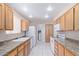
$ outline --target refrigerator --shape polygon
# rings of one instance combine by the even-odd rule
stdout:
[[[36,27],[34,26],[29,26],[29,29],[27,33],[26,32],[26,36],[32,37],[31,38],[31,48],[35,47],[36,43]]]

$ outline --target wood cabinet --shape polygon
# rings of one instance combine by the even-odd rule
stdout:
[[[5,22],[6,26],[6,30],[13,30],[13,12],[11,8],[6,5],[6,24]]]
[[[73,8],[69,10],[65,15],[65,24],[66,22],[65,26],[65,30],[73,30]]]
[[[73,52],[68,49],[59,42],[60,41],[55,40],[54,43],[54,55],[57,56],[75,56],[77,54]]]
[[[0,30],[12,30],[13,28],[13,14],[12,9],[7,6],[6,4],[1,4],[0,2]]]
[[[30,53],[30,39],[27,40],[27,41],[21,44],[17,47],[5,55],[8,56],[28,56]]]
[[[64,56],[65,54],[65,49],[63,45],[59,43],[58,44],[58,55],[60,56]]]
[[[60,43],[56,41],[55,40],[54,49],[54,55],[57,56],[64,56],[65,54],[65,50],[64,46]]]
[[[75,17],[74,22],[75,20],[74,26],[75,24],[75,30],[79,30],[79,4],[78,4],[74,7],[75,9]]]
[[[21,20],[21,30],[23,31],[27,31],[29,27],[29,21],[27,20]]]
[[[24,56],[24,48],[23,48],[19,51],[18,52],[18,56]]]
[[[30,40],[28,40],[26,44],[25,42],[25,47],[24,54],[25,56],[29,55],[30,51]]]
[[[24,43],[18,47],[18,56],[28,56],[30,52],[30,39],[28,40]]]
[[[9,56],[17,56],[17,49],[12,50],[10,53],[6,54]]]
[[[69,50],[65,48],[65,56],[74,56],[76,55]]]
[[[0,3],[0,30],[4,30],[5,28],[5,5]]]
[[[22,50],[24,48],[24,44],[22,44],[18,47],[18,51]]]
[[[61,30],[65,30],[65,20],[64,16],[61,16],[59,21],[60,27]]]

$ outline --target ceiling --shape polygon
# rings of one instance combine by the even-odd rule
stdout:
[[[64,10],[73,4],[74,3],[9,3],[8,5],[13,8],[24,17],[31,21],[31,23],[44,23],[50,21],[50,20],[55,18],[57,16]],[[50,5],[52,9],[51,11],[47,11],[47,9]],[[45,15],[48,15],[50,17],[45,18]],[[30,18],[29,16],[30,14]],[[32,16],[31,17],[31,15],[32,15]]]

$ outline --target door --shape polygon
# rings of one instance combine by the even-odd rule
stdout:
[[[53,33],[52,35],[53,31],[53,25],[51,24],[45,24],[45,42],[50,42],[50,36],[53,36]]]
[[[75,6],[75,25],[74,23],[75,27],[75,30],[79,30],[79,4]]]

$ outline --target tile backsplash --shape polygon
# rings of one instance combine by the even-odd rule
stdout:
[[[15,34],[17,33],[13,34],[6,34],[6,32],[0,32],[0,42],[7,41],[5,40],[9,40],[19,37],[24,36],[24,33]]]
[[[66,37],[71,39],[78,40],[79,40],[79,31],[69,31],[71,32],[66,32]]]

